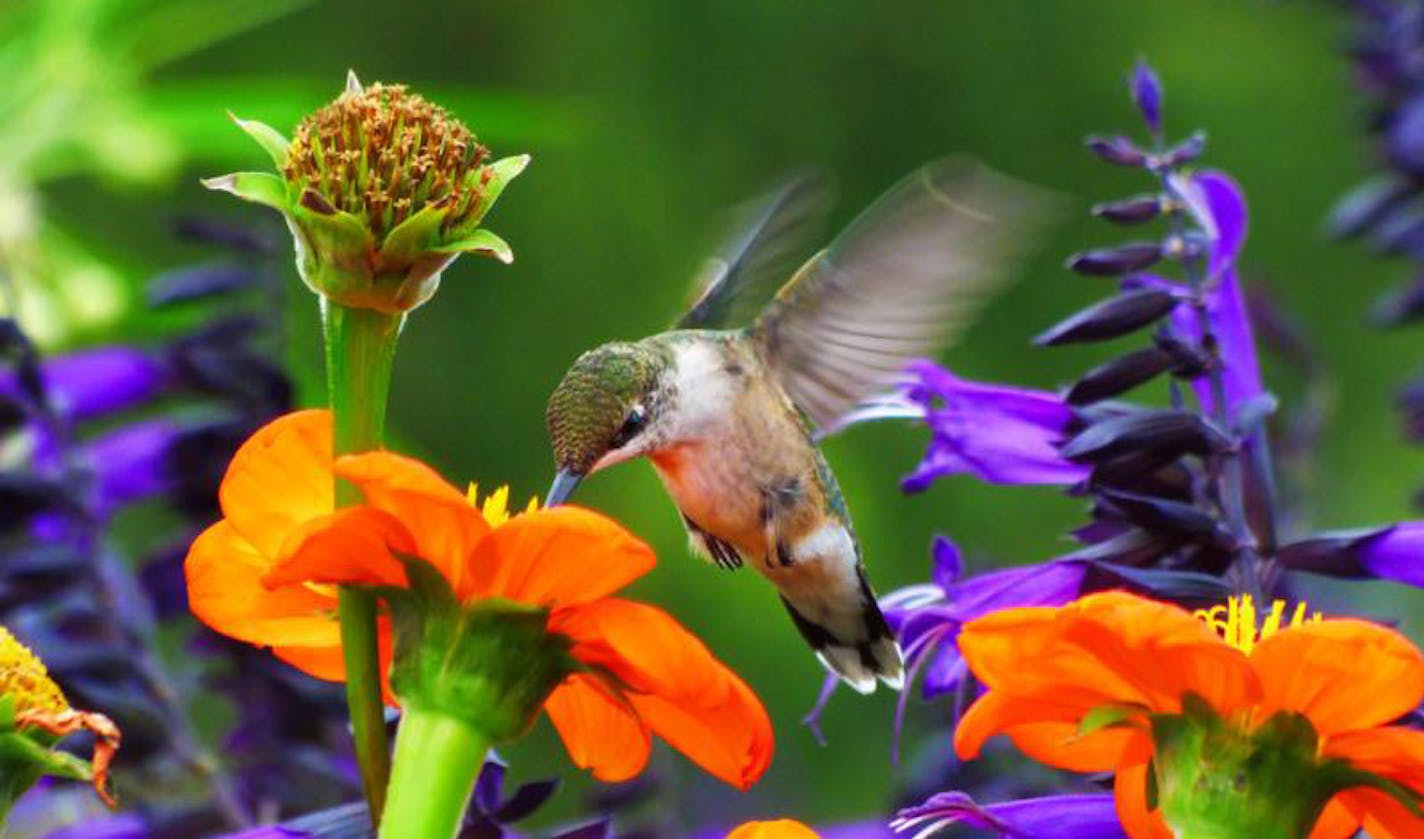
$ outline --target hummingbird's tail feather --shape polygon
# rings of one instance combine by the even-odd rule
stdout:
[[[904,680],[903,656],[894,636],[877,603],[861,568],[857,568],[859,591],[854,603],[831,603],[819,598],[803,601],[783,592],[781,599],[798,630],[826,668],[837,675],[858,693],[867,694],[874,692],[878,679],[893,690],[901,690]]]

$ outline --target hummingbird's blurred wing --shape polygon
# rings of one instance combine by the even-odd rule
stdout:
[[[749,331],[792,400],[821,430],[833,430],[838,418],[891,385],[910,358],[933,354],[971,322],[991,294],[1008,280],[1038,227],[1049,217],[1049,194],[966,159],[952,159],[927,165],[904,179],[863,212],[828,248],[810,259],[775,297]]]
[[[695,287],[696,301],[674,326],[679,329],[718,329],[739,328],[749,324],[822,234],[831,191],[827,178],[818,171],[806,170],[789,177],[783,184],[739,211],[732,235],[700,271]]]

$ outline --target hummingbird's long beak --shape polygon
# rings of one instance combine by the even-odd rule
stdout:
[[[560,505],[568,499],[582,480],[585,475],[560,467],[546,496],[545,507],[552,507]]]

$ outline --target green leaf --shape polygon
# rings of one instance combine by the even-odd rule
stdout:
[[[269,155],[278,169],[283,169],[287,162],[290,143],[282,134],[266,124],[256,120],[245,120],[228,111],[228,116],[235,124],[255,140]]]
[[[508,183],[524,171],[532,159],[529,154],[504,158],[482,167],[468,176],[472,186],[487,177],[479,197],[466,221],[463,222],[457,235],[463,235],[463,230],[475,228],[492,207]]]
[[[202,179],[201,183],[208,189],[227,192],[247,201],[271,207],[280,211],[287,212],[289,208],[286,185],[280,177],[270,173],[246,172],[239,172],[212,178]]]
[[[513,262],[513,254],[509,245],[501,238],[489,230],[477,229],[458,239],[446,242],[429,250],[439,253],[463,253],[467,252],[490,256],[506,264]]]

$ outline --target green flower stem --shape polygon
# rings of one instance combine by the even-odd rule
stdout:
[[[334,451],[336,455],[366,451],[380,446],[383,438],[386,409],[395,348],[404,316],[346,307],[322,298],[322,318],[325,335],[329,401],[334,418]],[[380,820],[390,769],[390,758],[386,743],[377,641],[376,602],[370,592],[344,587],[340,592],[338,609],[347,675],[347,697],[359,765],[373,822]],[[335,489],[337,506],[349,505],[360,500],[355,488],[338,479]]]
[[[389,789],[389,797],[379,833],[380,839],[453,839],[457,833],[475,783],[490,747],[487,738],[466,721],[438,710],[408,707],[403,714],[397,737],[394,771]]]

